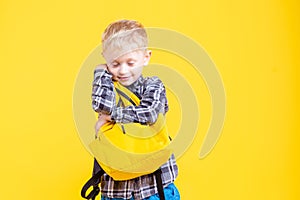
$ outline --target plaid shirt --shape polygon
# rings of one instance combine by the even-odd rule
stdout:
[[[141,99],[139,106],[116,107],[114,88],[112,80],[112,75],[105,70],[101,69],[96,69],[94,72],[94,77],[92,95],[92,106],[95,111],[105,113],[111,115],[112,120],[122,123],[130,123],[137,122],[143,124],[150,124],[155,122],[159,113],[165,114],[169,109],[166,97],[165,87],[158,77],[149,77],[145,78],[141,76],[138,80],[131,85],[126,87]],[[133,196],[137,200],[143,199],[158,193],[157,188],[155,175],[151,174],[141,176],[134,179],[123,181],[116,181],[106,174],[103,174],[101,181],[101,195],[111,198],[118,198],[129,199]],[[178,174],[178,170],[174,155],[172,155],[168,161],[160,167],[162,172],[162,181],[164,186],[166,186],[174,181]]]

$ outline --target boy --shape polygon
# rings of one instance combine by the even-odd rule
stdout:
[[[93,109],[100,114],[95,127],[96,134],[101,126],[109,121],[113,121],[119,123],[130,123],[153,124],[156,120],[159,113],[165,114],[168,110],[168,106],[164,84],[156,77],[151,77],[143,78],[142,73],[143,67],[148,64],[151,56],[151,51],[147,50],[148,42],[146,32],[142,25],[136,21],[128,20],[120,20],[109,25],[104,32],[102,36],[102,43],[103,51],[102,53],[107,63],[97,66],[94,72],[94,76],[92,98]],[[156,185],[156,179],[154,174],[149,174],[125,181],[116,181],[105,173],[101,178],[101,200],[121,200],[125,199],[138,200],[142,199],[149,200],[154,200],[159,199],[158,191]],[[178,170],[174,156],[173,154],[168,161],[160,167],[162,172],[161,176],[165,198],[175,200],[180,199],[179,193],[173,182],[176,178],[178,174]],[[117,81],[139,97],[141,98],[140,105],[136,106],[117,107],[115,101],[115,97],[113,81]]]

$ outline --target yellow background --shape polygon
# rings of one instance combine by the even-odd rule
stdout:
[[[179,161],[180,174],[176,182],[183,200],[198,199],[214,200],[225,199],[268,199],[272,200],[300,199],[299,144],[299,94],[299,45],[300,25],[299,5],[298,1],[237,1],[223,1],[219,0],[205,1],[174,1],[167,0],[137,1],[39,1],[35,0],[21,1],[0,1],[0,56],[1,128],[0,199],[76,199],[80,200],[80,188],[89,177],[92,167],[92,158],[82,144],[77,134],[73,119],[72,108],[72,95],[76,76],[84,59],[100,42],[100,35],[108,23],[121,18],[135,19],[150,27],[161,27],[176,30],[192,38],[204,47],[216,64],[223,79],[227,98],[227,114],[221,138],[212,152],[204,160],[199,160],[198,156],[204,135],[198,134],[192,146]]]

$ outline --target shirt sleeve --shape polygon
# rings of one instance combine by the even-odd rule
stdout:
[[[94,78],[92,90],[92,105],[93,109],[97,112],[101,112],[107,114],[111,114],[113,109],[115,106],[115,99],[114,86],[112,80],[112,76],[107,70],[101,69],[95,69],[94,74]]]
[[[151,77],[146,81],[145,86],[146,84],[145,90],[142,95],[142,98],[140,102],[140,105],[136,106],[118,107],[113,108],[111,116],[114,121],[121,123],[132,123],[132,122],[144,124],[150,124],[154,123],[157,119],[159,113],[165,114],[168,110],[168,105],[167,101],[165,88],[163,84],[159,78],[155,77]]]

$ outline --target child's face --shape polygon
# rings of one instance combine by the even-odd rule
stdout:
[[[108,65],[108,69],[111,74],[113,75],[113,79],[117,81],[121,84],[125,86],[128,86],[135,82],[141,75],[142,73],[143,67],[148,64],[151,55],[151,51],[141,50],[137,50],[125,54],[121,56],[116,59],[110,64]]]

